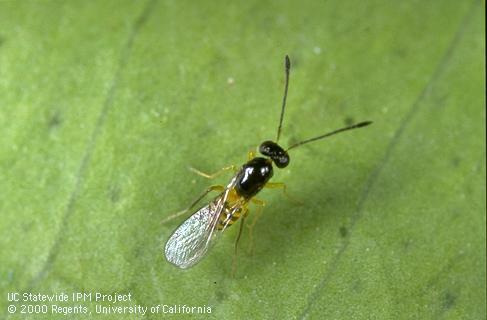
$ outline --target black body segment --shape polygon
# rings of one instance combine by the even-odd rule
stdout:
[[[265,141],[260,145],[259,150],[259,151],[262,155],[267,156],[271,158],[278,168],[283,168],[287,166],[289,164],[290,160],[288,153],[281,147],[276,143],[272,141]]]
[[[236,177],[236,183],[235,188],[238,194],[243,197],[247,199],[251,198],[260,191],[273,175],[272,161],[271,160],[259,157],[257,157],[252,159],[242,166]]]

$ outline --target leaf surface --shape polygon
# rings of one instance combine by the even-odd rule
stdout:
[[[211,314],[176,314],[187,318],[266,319],[480,319],[486,315],[485,276],[485,82],[484,1],[404,2],[371,1],[277,2],[104,1],[98,2],[19,1],[0,3],[0,288],[3,298],[9,292],[72,293],[76,292],[131,293],[132,301],[115,305],[182,305],[211,307]],[[267,205],[252,231],[244,227],[234,278],[232,274],[233,246],[239,227],[230,228],[202,263],[184,272],[167,263],[162,255],[165,241],[184,217],[161,225],[162,219],[188,206],[209,184],[228,182],[228,174],[210,182],[188,171],[189,165],[210,173],[230,164],[242,165],[252,147],[275,137],[284,82],[283,55],[290,54],[292,65],[288,102],[280,144],[286,146],[357,121],[374,120],[374,125],[292,150],[290,167],[276,171],[273,180],[285,182],[291,195],[305,203],[298,206],[277,190],[265,190],[258,195]],[[1,299],[2,318],[22,317],[6,312],[9,301]],[[52,313],[27,317],[52,319]],[[252,207],[248,221],[255,219],[257,208]],[[95,313],[94,301],[82,303]],[[104,316],[119,320],[119,314]],[[85,318],[80,313],[69,318]]]

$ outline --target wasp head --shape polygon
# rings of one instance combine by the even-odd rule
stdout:
[[[259,150],[260,153],[265,156],[270,157],[275,164],[278,168],[283,168],[287,166],[289,164],[290,160],[288,153],[280,146],[276,143],[272,141],[265,141],[260,145]]]

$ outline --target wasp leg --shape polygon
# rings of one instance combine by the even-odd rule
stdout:
[[[235,241],[235,246],[233,259],[232,268],[232,276],[233,278],[236,272],[237,264],[238,244],[241,237],[246,216],[247,216],[248,211],[246,210],[243,214],[241,220],[237,237]]]
[[[252,150],[248,152],[248,161],[249,161],[256,157],[256,152]]]
[[[229,170],[233,170],[235,173],[238,169],[237,166],[233,165],[232,165],[225,167],[216,172],[212,174],[205,173],[199,170],[192,167],[189,167],[189,170],[199,175],[208,179],[212,179],[216,177],[222,173]]]
[[[161,221],[161,224],[165,223],[186,213],[190,210],[202,199],[209,193],[213,191],[217,191],[222,192],[225,190],[225,187],[221,185],[213,185],[208,188],[187,208],[183,210],[169,216]]]
[[[289,199],[297,204],[302,205],[304,204],[304,202],[289,195],[289,194],[287,191],[287,187],[284,183],[278,182],[268,182],[264,187],[264,188],[275,189],[282,189],[285,196],[289,198]]]
[[[256,223],[260,216],[265,205],[265,201],[259,199],[253,198],[250,201],[258,206],[258,208],[255,213],[255,217],[249,227],[249,240],[250,238],[248,250],[250,254],[252,254],[253,248],[253,229]]]

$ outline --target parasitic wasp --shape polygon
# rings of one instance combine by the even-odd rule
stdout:
[[[189,208],[167,218],[166,221],[189,211],[210,192],[218,190],[219,194],[208,203],[197,210],[174,231],[166,243],[165,248],[165,257],[171,263],[180,268],[185,269],[197,264],[205,255],[209,249],[226,229],[240,219],[240,228],[235,244],[236,252],[243,225],[248,213],[248,204],[251,202],[263,208],[264,202],[254,197],[265,187],[270,188],[281,188],[286,194],[286,185],[282,183],[273,183],[269,182],[273,174],[273,164],[279,168],[285,168],[290,162],[288,151],[295,148],[314,141],[320,140],[338,133],[349,130],[364,127],[372,123],[371,121],[365,121],[329,132],[294,144],[285,149],[278,144],[280,136],[286,104],[291,64],[289,57],[285,56],[285,85],[276,140],[263,142],[259,147],[259,153],[263,156],[258,156],[253,152],[249,152],[248,160],[242,167],[229,166],[212,175],[206,174],[193,168],[192,171],[207,178],[212,178],[227,170],[232,170],[236,173],[226,186],[216,185],[210,187],[192,203]]]

